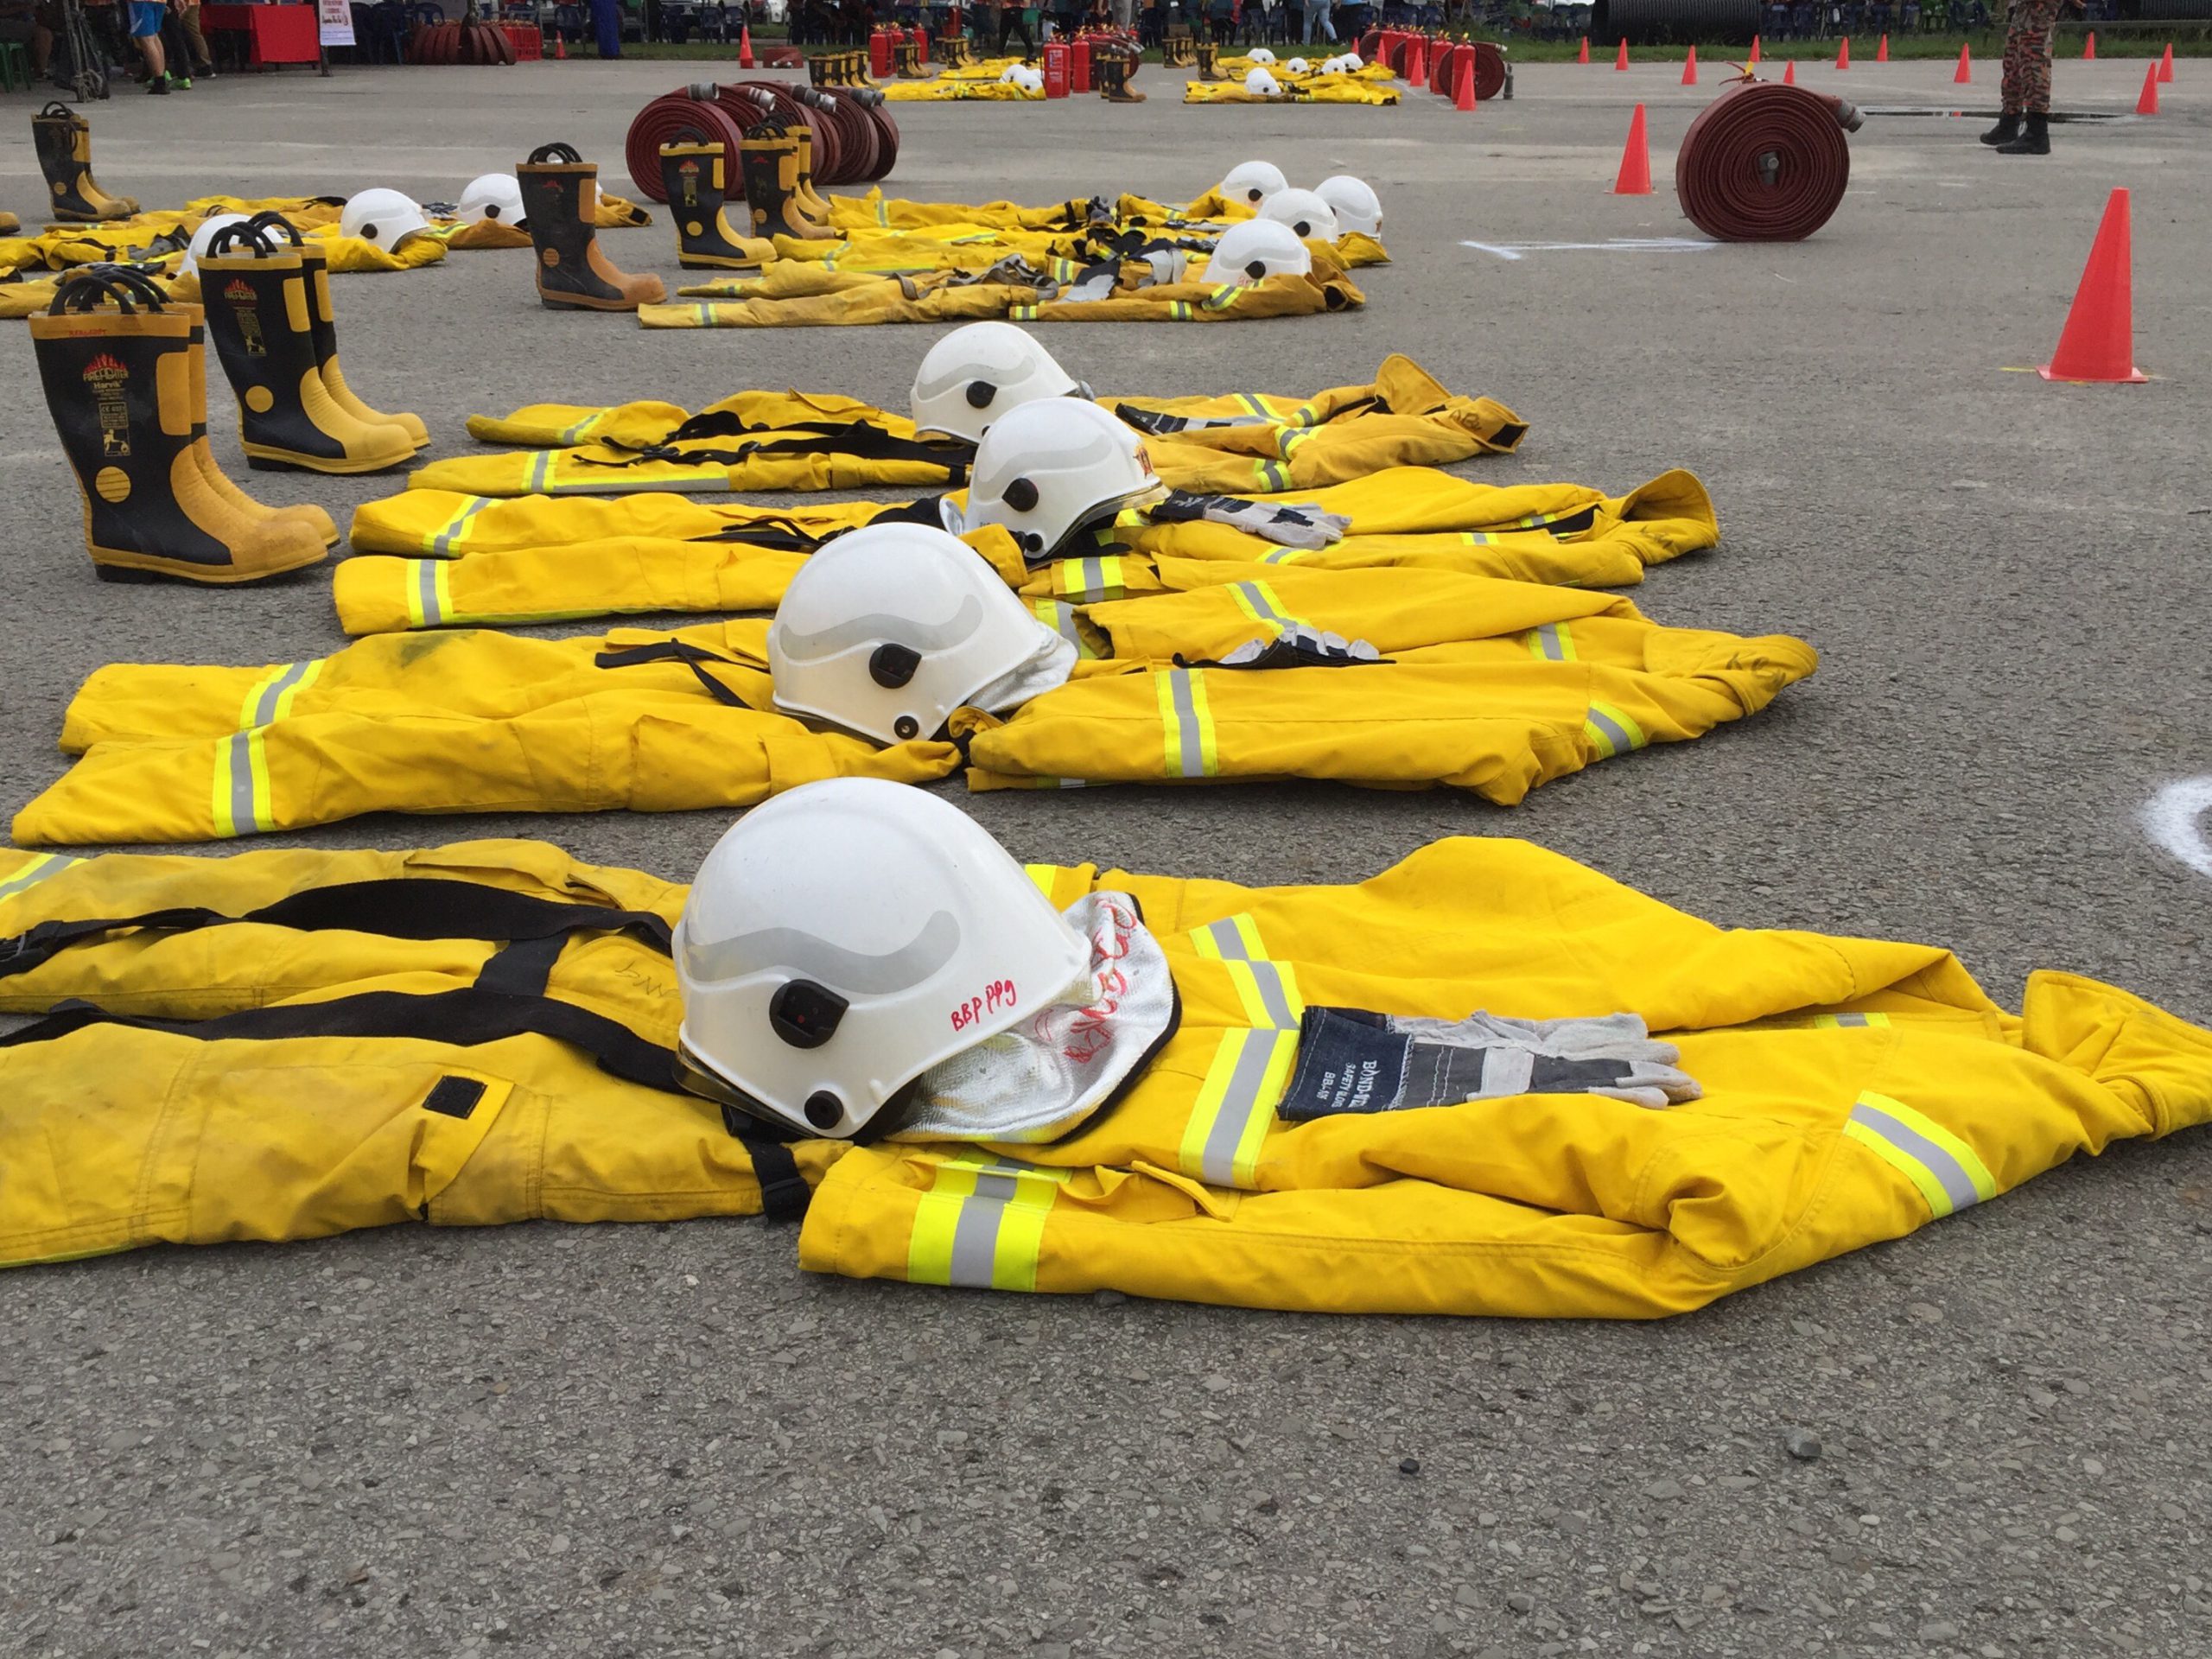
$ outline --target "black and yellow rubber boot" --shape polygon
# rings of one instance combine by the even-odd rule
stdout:
[[[801,240],[835,239],[835,232],[805,212],[796,198],[798,168],[798,139],[791,133],[767,133],[742,139],[741,150],[743,181],[755,237],[783,236]]]
[[[679,264],[686,269],[708,268],[755,270],[766,260],[774,257],[773,245],[742,234],[732,227],[725,215],[728,162],[725,145],[718,141],[663,145],[659,150],[661,173],[669,207],[677,232]]]
[[[293,467],[340,475],[384,471],[413,459],[416,446],[408,429],[390,420],[365,421],[334,399],[321,377],[315,346],[308,276],[304,257],[243,226],[220,231],[197,265],[208,333],[240,405],[241,445],[256,468]]]
[[[48,312],[29,319],[41,381],[61,444],[81,486],[88,550],[103,580],[142,580],[164,576],[218,586],[250,582],[316,563],[327,556],[318,528],[296,513],[271,512],[264,518],[242,511],[211,483],[212,457],[205,457],[204,409],[194,401],[194,339],[200,323],[199,308],[164,301],[93,265],[66,277]]]
[[[327,253],[320,245],[306,241],[282,214],[272,211],[256,214],[249,223],[275,243],[280,240],[302,257],[310,305],[310,323],[319,374],[334,403],[366,425],[393,423],[405,430],[418,452],[430,442],[428,428],[419,416],[409,412],[384,413],[371,407],[350,389],[338,359],[334,308],[329,289]]]
[[[90,169],[90,124],[62,103],[52,101],[34,118],[35,148],[48,188],[50,212],[60,220],[91,221],[128,217],[139,212],[136,200],[113,196],[102,190]]]
[[[550,308],[627,311],[665,299],[665,287],[658,275],[626,273],[613,265],[598,248],[594,229],[598,199],[595,164],[582,162],[575,150],[566,143],[541,146],[515,172],[523,194],[526,220],[537,254],[536,285],[542,303]]]
[[[794,200],[804,219],[826,228],[830,226],[831,213],[829,203],[815,190],[814,179],[811,128],[799,124],[789,130],[788,135],[795,143],[797,157],[796,182],[793,193]]]

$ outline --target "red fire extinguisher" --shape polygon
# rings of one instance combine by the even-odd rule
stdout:
[[[1045,88],[1046,99],[1065,99],[1070,93],[1070,49],[1066,42],[1055,41],[1046,44],[1042,51]]]

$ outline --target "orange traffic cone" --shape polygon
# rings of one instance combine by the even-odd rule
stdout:
[[[755,60],[751,43],[748,24],[741,25],[739,48],[738,67],[743,69],[755,68]]]
[[[555,57],[556,60],[565,61],[567,55],[565,48],[565,35],[556,29]]]
[[[1955,84],[1970,84],[1972,79],[1969,47],[1962,43],[1954,78]]]
[[[2171,83],[2174,79],[2173,60],[2173,49],[2170,41],[2165,47],[2158,67],[2158,79],[2163,83]]]
[[[1624,38],[1619,41],[1614,68],[1618,72],[1626,72],[1630,67],[1628,44]]]
[[[1695,48],[1693,43],[1688,49],[1681,84],[1686,86],[1697,85],[1697,61]]]
[[[1474,71],[1474,52],[1468,50],[1459,54],[1459,72],[1454,101],[1456,109],[1462,111],[1473,111],[1477,106]]]
[[[1839,71],[1847,71],[1850,67],[1850,39],[1847,36],[1842,39],[1835,62],[1835,68]]]
[[[1794,60],[1787,60],[1782,81],[1783,85],[1796,86],[1796,79],[1794,67]]]
[[[1889,60],[1889,51],[1886,32],[1879,36],[1875,60],[1876,63],[1886,63]]]
[[[1760,35],[1755,34],[1751,48],[1748,62],[1753,66],[1762,62],[1762,49]]]
[[[2133,363],[2132,327],[2132,270],[2129,191],[2123,187],[2113,190],[2052,360],[2037,371],[2044,379],[2107,383],[2141,383],[2148,378]]]
[[[1623,156],[1613,192],[1618,194],[1648,194],[1652,193],[1646,129],[1645,106],[1639,102],[1633,112]]]
[[[2094,31],[2091,30],[2087,33],[2082,56],[2082,60],[2094,60],[2096,57],[2096,38]]]
[[[2152,116],[2158,113],[2158,68],[2155,63],[2147,67],[2143,86],[2135,111],[2139,116]]]
[[[1591,61],[1588,36],[1581,36],[1577,62],[1581,65],[1588,65]]]

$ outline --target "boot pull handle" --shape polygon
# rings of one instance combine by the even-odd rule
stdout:
[[[51,100],[39,113],[38,119],[71,118],[74,116],[68,105],[59,100]]]
[[[580,164],[582,160],[580,153],[572,145],[558,142],[540,146],[531,152],[528,159],[529,164]]]
[[[165,299],[159,288],[142,273],[111,264],[101,264],[77,269],[66,275],[58,285],[48,315],[90,312],[103,301],[111,301],[124,315],[135,315],[134,298],[143,302],[151,311],[165,310]]]
[[[253,216],[247,223],[256,232],[270,237],[281,232],[293,247],[304,247],[303,239],[298,229],[277,210],[265,210]]]
[[[269,257],[276,252],[275,245],[261,227],[251,220],[226,226],[217,231],[210,241],[207,250],[208,257],[219,257],[240,245],[250,245],[257,257]]]

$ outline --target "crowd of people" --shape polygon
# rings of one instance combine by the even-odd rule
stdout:
[[[217,73],[200,23],[200,0],[112,0],[108,3],[85,3],[81,11],[91,46],[109,65],[136,61],[135,78],[152,94],[191,89],[195,79],[210,79]],[[65,34],[64,0],[0,0],[0,40],[23,44],[32,81],[44,81],[54,70],[57,49]]]

